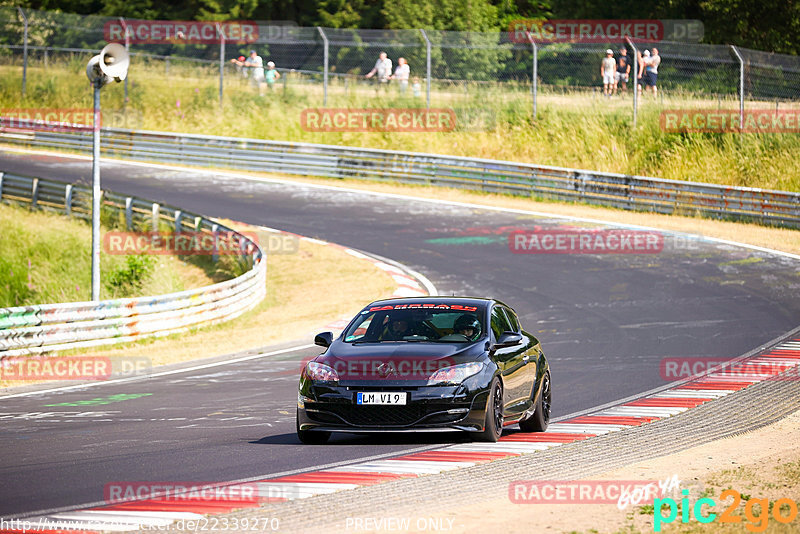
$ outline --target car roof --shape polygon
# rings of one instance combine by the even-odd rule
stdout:
[[[440,304],[444,303],[465,305],[485,307],[493,303],[501,303],[495,299],[475,297],[445,296],[424,296],[422,297],[414,297],[392,298],[383,299],[372,302],[369,306],[412,303],[429,304]]]

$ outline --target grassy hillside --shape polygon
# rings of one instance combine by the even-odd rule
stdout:
[[[310,132],[301,128],[300,117],[304,109],[322,106],[320,86],[302,82],[290,73],[286,90],[280,82],[276,91],[259,97],[258,91],[233,75],[226,79],[224,107],[218,104],[218,78],[209,72],[171,67],[169,79],[163,75],[163,68],[133,63],[130,73],[130,90],[127,116],[109,116],[104,123],[146,129],[372,147],[502,159],[676,179],[800,191],[800,134],[679,134],[661,132],[658,119],[662,109],[701,108],[736,108],[736,103],[665,94],[657,100],[646,95],[641,102],[638,128],[632,131],[630,95],[609,100],[588,94],[540,94],[538,122],[530,124],[530,88],[504,89],[482,87],[454,88],[435,87],[432,106],[456,109],[460,119],[469,113],[480,118],[476,130],[438,133]],[[0,66],[0,108],[90,108],[92,92],[83,72],[83,60],[75,60],[72,64],[28,69],[28,98],[20,99],[20,67]],[[424,98],[401,97],[392,89],[378,96],[368,85],[332,83],[327,107],[425,107]],[[102,104],[105,110],[123,109],[123,84],[116,84],[103,89]],[[759,109],[774,107],[775,103],[752,104]]]
[[[0,307],[91,300],[91,224],[46,211],[30,211],[26,208],[2,203],[0,209]],[[201,267],[188,264],[169,256],[133,256],[101,254],[101,299],[170,293],[214,283]]]

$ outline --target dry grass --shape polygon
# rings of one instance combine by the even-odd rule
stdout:
[[[91,226],[87,222],[48,211],[30,210],[26,207],[3,203],[0,208],[0,306],[18,306],[62,302],[91,301]],[[142,279],[142,285],[130,295],[117,293],[102,283],[101,299],[140,295],[157,295],[210,285],[213,281],[202,267],[185,263],[173,256],[159,255],[152,257],[153,263],[150,273]],[[109,275],[125,266],[126,256],[101,254],[101,281],[107,280]]]

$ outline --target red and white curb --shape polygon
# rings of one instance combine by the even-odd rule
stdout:
[[[768,379],[800,379],[798,376],[776,377],[787,371],[797,373],[800,362],[800,337],[776,345],[758,354],[737,362],[720,372],[714,372],[651,395],[549,425],[548,431],[540,433],[516,433],[505,435],[496,443],[466,443],[408,454],[388,459],[371,460],[344,466],[256,481],[258,498],[245,501],[209,501],[201,498],[171,499],[150,499],[25,519],[31,524],[49,526],[39,532],[111,531],[116,532],[139,530],[144,526],[165,528],[181,520],[190,521],[202,520],[205,515],[228,513],[236,509],[255,507],[264,502],[279,502],[305,498],[405,478],[411,478],[440,473],[512,456],[527,454],[664,419]],[[751,367],[761,371],[749,373]],[[23,532],[13,529],[1,532]]]

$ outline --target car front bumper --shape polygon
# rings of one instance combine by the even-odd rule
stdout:
[[[317,430],[347,432],[446,431],[483,431],[488,390],[482,388],[470,390],[464,385],[452,386],[402,386],[362,384],[353,383],[346,385],[322,385],[306,383],[298,395],[298,426],[300,430]],[[357,405],[356,392],[382,392],[407,392],[406,405]]]

